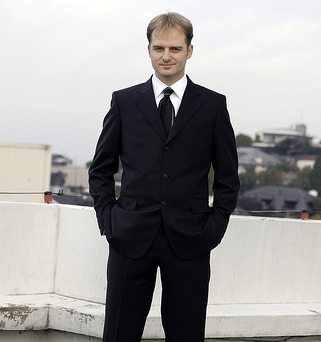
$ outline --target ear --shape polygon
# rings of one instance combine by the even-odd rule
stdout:
[[[187,59],[191,58],[193,53],[193,46],[194,45],[190,44],[187,51]]]
[[[149,43],[148,48],[149,58],[150,56],[150,50],[151,48]]]

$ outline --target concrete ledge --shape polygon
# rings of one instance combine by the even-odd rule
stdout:
[[[208,305],[206,338],[232,338],[287,336],[315,336],[321,334],[321,303],[298,303],[294,304],[248,304],[226,305]],[[37,295],[0,296],[0,330],[41,330],[52,329],[100,338],[102,334],[104,315],[104,305],[62,296],[55,294],[40,294]],[[147,339],[159,339],[164,338],[160,315],[160,306],[153,305],[148,317],[143,337]]]
[[[321,303],[298,303],[294,304],[248,304],[226,305],[211,305],[208,307],[206,337],[259,337],[282,336],[307,336],[320,335],[321,331]]]
[[[62,296],[54,294],[41,294],[37,295],[0,296],[0,330],[42,330],[49,329],[58,330],[96,337],[101,337],[101,333],[103,328],[104,314],[104,305]]]

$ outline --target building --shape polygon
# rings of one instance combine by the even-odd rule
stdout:
[[[51,146],[35,144],[13,143],[0,142],[0,201],[29,202],[44,203],[44,192],[50,190],[51,158]]]
[[[306,125],[302,124],[297,124],[294,129],[292,127],[288,128],[271,129],[262,131],[257,134],[260,138],[260,142],[255,142],[252,146],[261,147],[274,147],[281,142],[287,139],[299,139],[304,137],[308,142],[312,144],[313,137],[307,136],[306,133]]]
[[[83,188],[84,190],[88,190],[89,185],[88,184],[88,169],[86,168],[74,167],[71,165],[67,165],[69,166],[52,166],[52,176],[59,173],[63,175],[63,178],[64,182],[60,185],[64,188]]]
[[[239,147],[237,149],[239,164],[239,174],[246,172],[246,167],[253,165],[255,166],[255,172],[257,173],[265,171],[269,168],[279,164],[283,161],[277,157],[271,155],[264,152],[258,148],[254,147]]]
[[[315,156],[302,156],[298,158],[296,162],[296,166],[302,171],[304,168],[308,168],[313,169],[315,164],[316,158]]]
[[[312,210],[315,198],[305,191],[299,188],[291,187],[269,186],[258,188],[246,191],[243,195],[244,198],[252,198],[257,202],[262,204],[262,210],[268,210],[285,211],[289,210],[296,211]]]

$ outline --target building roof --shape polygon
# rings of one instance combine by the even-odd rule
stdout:
[[[239,165],[247,166],[252,165],[261,165],[266,167],[270,167],[275,166],[281,163],[282,161],[278,158],[274,156],[268,154],[264,152],[258,148],[252,147],[239,147],[237,150],[238,155]]]
[[[259,188],[253,189],[245,192],[243,196],[246,197],[252,198],[258,201],[262,202],[265,210],[267,206],[273,206],[274,210],[286,210],[290,209],[297,210],[307,210],[312,208],[314,200],[314,197],[307,192],[299,188],[293,187],[267,186]]]
[[[259,132],[266,135],[274,135],[291,136],[296,136],[301,137],[299,136],[304,136],[306,135],[302,132],[296,131],[297,130],[283,129],[268,129],[270,130],[266,130]]]

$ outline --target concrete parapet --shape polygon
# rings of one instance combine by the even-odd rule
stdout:
[[[106,261],[108,253],[108,245],[105,239],[99,235],[94,210],[90,208],[58,205],[1,202],[0,209],[0,340],[2,331],[54,329],[99,338],[102,333],[106,284]],[[321,222],[314,221],[235,216],[231,218],[230,225],[222,243],[211,254],[211,277],[206,333],[207,338],[233,338],[287,336],[321,336]],[[161,285],[158,277],[152,306],[144,332],[144,339],[163,339],[160,317],[160,307]]]

